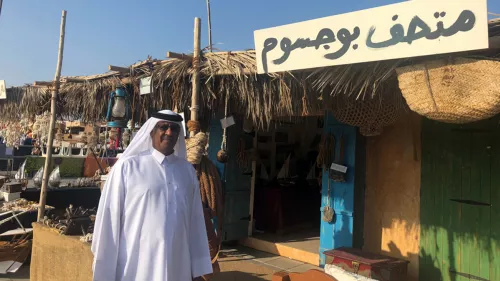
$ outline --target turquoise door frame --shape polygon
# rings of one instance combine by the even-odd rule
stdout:
[[[210,124],[208,157],[216,166],[218,170],[223,184],[224,198],[224,213],[222,235],[223,241],[233,241],[248,237],[248,228],[251,217],[250,210],[251,174],[251,166],[249,171],[245,171],[239,167],[237,160],[238,147],[241,140],[245,141],[247,148],[251,147],[252,143],[252,136],[243,133],[241,120],[235,118],[236,124],[227,129],[227,143],[228,161],[225,165],[217,161],[217,153],[221,148],[223,132],[219,119],[213,118]]]
[[[342,136],[344,140],[344,157],[343,164],[348,167],[346,178],[346,182],[342,183],[333,182],[329,179],[327,170],[323,172],[322,183],[322,198],[320,214],[320,220],[322,215],[321,211],[326,206],[333,207],[335,213],[333,222],[328,223],[321,220],[320,247],[319,251],[320,257],[320,265],[323,266],[326,262],[326,258],[323,252],[329,250],[341,247],[361,247],[362,241],[363,209],[363,188],[364,176],[362,172],[364,170],[364,145],[362,145],[362,139],[357,132],[357,128],[343,124],[334,119],[331,113],[326,113],[324,121],[324,132],[331,134],[335,137],[335,154],[340,153],[340,140]],[[330,196],[328,196],[328,187],[330,181]]]

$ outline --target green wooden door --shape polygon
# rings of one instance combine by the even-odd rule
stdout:
[[[420,280],[450,280],[454,281],[475,280],[500,280],[500,136],[499,117],[489,120],[467,125],[450,125],[427,120],[423,122],[422,140],[421,223],[420,260]]]

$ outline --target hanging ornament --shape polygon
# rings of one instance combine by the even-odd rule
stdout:
[[[227,163],[229,157],[227,153],[227,151],[226,151],[222,149],[218,151],[217,156],[217,161],[224,164],[225,163]]]
[[[322,208],[322,220],[325,222],[329,223],[333,222],[333,219],[335,214],[334,210],[330,207],[330,191],[330,179],[328,179],[327,199],[327,205]]]

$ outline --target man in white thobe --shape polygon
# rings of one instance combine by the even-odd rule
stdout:
[[[102,192],[95,223],[92,246],[94,256],[93,273],[93,281],[184,281],[201,280],[200,276],[212,273],[212,269],[198,180],[195,170],[190,163],[186,161],[186,150],[181,116],[169,110],[165,110],[154,114],[142,127],[112,169]]]

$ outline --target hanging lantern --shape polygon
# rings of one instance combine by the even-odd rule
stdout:
[[[108,127],[117,128],[126,128],[129,120],[129,116],[130,106],[127,93],[123,87],[117,87],[110,95],[109,99],[108,108],[106,119],[108,122]]]

